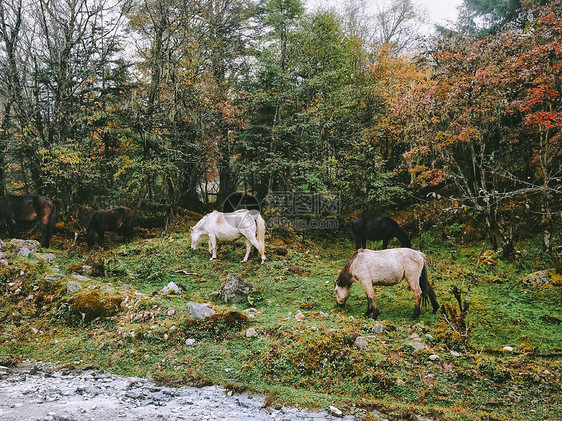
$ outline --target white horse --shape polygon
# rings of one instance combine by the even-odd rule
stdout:
[[[231,213],[224,213],[216,211],[206,215],[191,229],[192,249],[196,249],[202,235],[208,235],[209,252],[213,255],[210,260],[216,259],[217,240],[226,241],[232,241],[244,236],[246,240],[246,253],[244,259],[240,262],[247,262],[250,251],[253,245],[257,249],[260,255],[262,265],[265,260],[265,222],[257,210],[250,210],[242,209]]]
[[[358,249],[352,256],[341,271],[336,281],[336,300],[339,305],[344,305],[350,294],[350,287],[354,281],[363,285],[367,296],[367,309],[366,316],[372,313],[373,318],[376,319],[379,313],[375,299],[373,285],[393,285],[406,278],[414,294],[415,300],[415,307],[413,318],[417,318],[420,313],[420,302],[431,300],[434,314],[439,308],[435,294],[428,280],[425,255],[421,252],[408,248],[394,248],[376,251],[365,249]]]

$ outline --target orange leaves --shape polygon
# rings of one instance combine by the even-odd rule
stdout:
[[[554,129],[560,127],[562,124],[562,113],[554,111],[549,112],[547,111],[539,111],[537,112],[528,114],[524,119],[524,124],[527,126],[533,126],[538,127],[541,131]]]

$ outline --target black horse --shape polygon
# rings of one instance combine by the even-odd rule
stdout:
[[[92,213],[88,222],[86,230],[86,239],[89,248],[94,247],[96,240],[95,235],[97,232],[98,242],[102,247],[105,247],[104,231],[110,231],[122,234],[124,243],[128,243],[132,238],[134,234],[134,211],[126,206],[121,206],[115,208],[104,210],[97,210]]]
[[[352,228],[353,236],[355,241],[356,249],[365,248],[367,240],[374,241],[383,240],[382,248],[386,249],[390,240],[395,237],[398,239],[402,247],[411,248],[411,242],[408,236],[396,221],[388,217],[381,217],[368,216],[366,217],[362,217],[352,223]]]
[[[52,199],[45,196],[36,196],[26,195],[22,196],[10,194],[0,197],[0,218],[5,220],[8,225],[9,235],[15,238],[19,236],[18,224],[24,222],[38,222],[41,230],[42,236],[41,243],[42,247],[49,247],[50,239],[55,231],[56,207]]]

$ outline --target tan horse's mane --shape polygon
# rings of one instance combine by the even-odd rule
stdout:
[[[336,281],[336,285],[343,287],[349,287],[352,283],[352,277],[351,266],[360,251],[364,250],[362,249],[356,250],[340,272],[338,277]]]

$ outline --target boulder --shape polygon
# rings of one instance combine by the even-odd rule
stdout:
[[[15,254],[19,256],[26,257],[31,253],[34,253],[40,251],[41,247],[39,242],[35,240],[12,239],[10,242]]]
[[[215,314],[215,310],[212,309],[202,304],[195,302],[190,302],[186,305],[188,316],[193,319],[199,320],[212,315]]]
[[[254,288],[252,284],[245,281],[233,274],[229,274],[226,279],[221,288],[218,294],[221,300],[225,303],[233,302],[234,303],[248,303],[248,298],[249,294],[253,292]]]

